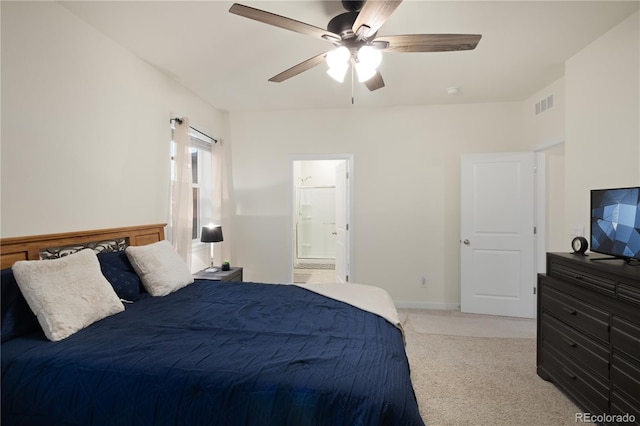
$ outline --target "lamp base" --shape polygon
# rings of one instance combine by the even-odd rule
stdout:
[[[218,272],[219,270],[218,268],[210,267],[205,269],[204,268],[204,272]]]

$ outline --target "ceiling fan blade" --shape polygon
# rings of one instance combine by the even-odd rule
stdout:
[[[368,80],[364,82],[365,86],[371,91],[374,91],[381,88],[385,87],[385,84],[383,79],[381,75],[377,70],[376,73],[373,77]]]
[[[301,73],[310,69],[324,62],[327,52],[325,52],[300,63],[292,67],[269,79],[269,81],[274,82],[282,82]]]
[[[451,51],[474,50],[483,35],[447,34],[414,34],[410,35],[382,36],[378,37],[374,40],[374,44],[385,43],[389,45],[380,49],[386,52],[436,52]]]
[[[352,27],[353,34],[356,34],[358,40],[362,40],[373,36],[400,4],[402,0],[369,0],[364,3]]]
[[[307,35],[332,42],[340,42],[342,38],[338,35],[324,29],[318,27],[275,14],[265,11],[236,3],[234,3],[229,10],[229,12],[237,15],[251,19],[288,30]]]

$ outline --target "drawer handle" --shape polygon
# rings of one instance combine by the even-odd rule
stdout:
[[[577,376],[572,372],[568,369],[563,367],[562,370],[562,372],[566,374],[570,379],[575,380],[577,379]]]
[[[562,309],[566,312],[571,315],[576,315],[577,313],[578,312],[574,309],[567,306],[563,306]]]
[[[577,343],[567,338],[563,338],[563,340],[568,346],[573,347],[577,347]]]

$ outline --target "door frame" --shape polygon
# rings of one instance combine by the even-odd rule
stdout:
[[[354,282],[352,262],[354,246],[353,244],[354,214],[354,181],[355,177],[354,170],[354,154],[302,154],[300,155],[291,155],[288,159],[288,185],[287,187],[288,225],[287,229],[289,242],[288,247],[288,256],[290,263],[290,282],[293,283],[294,277],[294,262],[295,244],[294,217],[293,213],[295,200],[294,191],[296,184],[294,180],[294,165],[296,161],[314,161],[337,160],[345,160],[347,164],[347,170],[349,177],[347,184],[348,197],[347,198],[347,212],[346,214],[349,226],[349,231],[347,237],[347,241],[348,247],[346,253],[346,274],[350,277],[349,282]]]
[[[546,273],[546,263],[547,241],[546,237],[547,229],[546,217],[547,207],[547,188],[551,183],[547,181],[547,160],[546,151],[565,144],[565,139],[559,139],[550,141],[535,147],[533,150],[534,154],[536,174],[534,187],[535,197],[535,201],[534,205],[535,211],[534,217],[536,229],[535,242],[535,253],[536,273]],[[534,300],[534,319],[537,318],[537,296]],[[536,291],[538,291],[537,286],[537,279],[536,282]]]
[[[550,184],[547,180],[547,170],[546,151],[556,147],[556,146],[565,144],[565,139],[559,139],[544,143],[533,148],[535,173],[534,174],[534,225],[536,228],[536,232],[534,236],[534,264],[536,274],[546,272],[546,231],[547,225],[546,220],[547,202],[546,204],[547,188]],[[537,318],[537,297],[533,298],[533,319]],[[537,280],[535,280],[536,292],[537,290]]]

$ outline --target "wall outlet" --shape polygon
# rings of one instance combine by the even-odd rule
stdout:
[[[426,288],[427,286],[427,280],[425,276],[421,276],[420,283],[420,287],[422,288]]]

